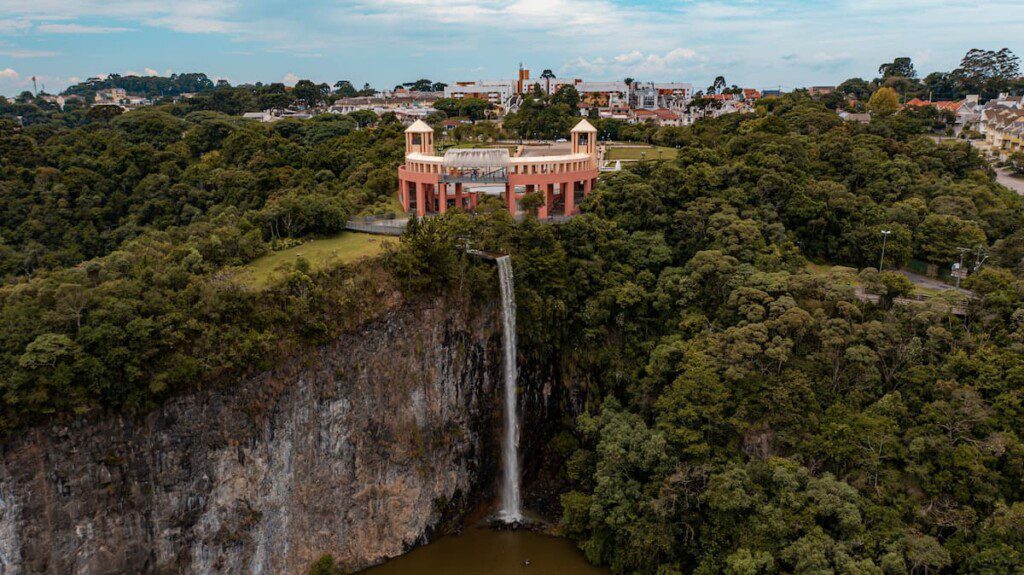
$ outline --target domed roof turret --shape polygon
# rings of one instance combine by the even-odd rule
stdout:
[[[431,133],[435,130],[422,120],[417,120],[404,131],[407,133]]]

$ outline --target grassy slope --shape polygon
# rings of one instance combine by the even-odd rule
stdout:
[[[674,148],[664,147],[609,147],[607,153],[606,160],[614,161],[617,160],[640,160],[642,151],[646,153],[646,160],[673,159],[676,157],[678,150]],[[659,157],[659,150],[661,154]]]
[[[318,271],[380,254],[386,245],[397,242],[397,238],[350,232],[344,232],[334,237],[312,240],[300,245],[266,255],[238,269],[234,277],[248,289],[259,290],[265,289],[282,278],[292,269],[300,257],[309,262],[311,271]]]

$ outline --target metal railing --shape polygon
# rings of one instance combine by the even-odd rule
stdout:
[[[390,217],[366,216],[359,218],[347,220],[346,229],[360,232],[380,235],[401,236],[406,229],[409,220],[405,218],[395,218],[393,215]]]
[[[461,174],[455,175],[451,174],[440,175],[439,181],[442,183],[471,183],[494,184],[504,184],[508,182],[508,175],[483,175]]]

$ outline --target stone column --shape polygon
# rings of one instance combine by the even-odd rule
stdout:
[[[438,195],[438,211],[442,214],[446,213],[447,209],[447,184],[443,183],[438,183],[436,187]]]
[[[516,214],[516,208],[515,187],[512,183],[506,183],[506,199],[507,205],[510,215],[515,216]]]
[[[416,194],[417,212],[418,216],[422,217],[426,215],[426,196],[424,188],[425,184],[417,182],[414,185]]]
[[[463,201],[463,191],[461,183],[454,183],[455,191],[456,206],[460,208],[465,208]]]
[[[576,181],[572,181],[564,185],[565,186],[563,193],[565,216],[571,216],[574,214],[575,206],[574,202],[575,200],[574,195],[575,193]]]
[[[547,219],[549,215],[550,204],[552,195],[549,189],[549,185],[544,184],[541,191],[544,200],[542,205],[538,207],[537,212],[538,219]]]

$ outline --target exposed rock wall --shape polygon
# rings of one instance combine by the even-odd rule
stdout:
[[[360,568],[398,554],[428,536],[449,514],[462,514],[479,494],[490,495],[497,463],[496,425],[500,425],[495,385],[500,385],[500,333],[494,309],[469,317],[436,301],[396,310],[311,355],[290,360],[273,371],[232,387],[180,396],[146,417],[81,420],[69,426],[37,428],[4,443],[0,463],[0,574],[210,573],[301,574],[322,553],[331,553],[349,568]]]

